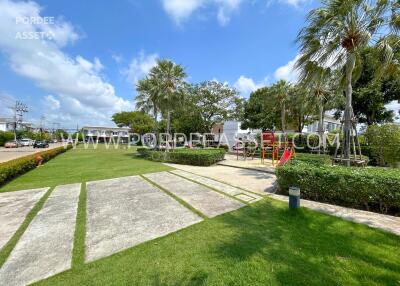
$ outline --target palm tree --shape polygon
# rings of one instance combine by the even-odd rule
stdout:
[[[166,115],[167,123],[167,134],[170,134],[170,117],[171,111],[179,102],[179,98],[182,94],[183,85],[186,74],[183,67],[169,60],[159,60],[156,66],[151,69],[149,73],[153,90],[158,94],[158,102],[157,104],[160,108]]]
[[[279,81],[272,85],[271,88],[272,92],[275,96],[279,104],[281,113],[281,129],[283,133],[285,132],[286,128],[286,108],[287,110],[286,104],[291,86],[291,85],[284,80],[279,80]]]
[[[159,106],[159,98],[157,90],[153,88],[153,84],[150,78],[146,77],[145,79],[139,80],[136,86],[136,89],[138,93],[135,98],[136,108],[146,113],[152,113],[154,118],[154,123],[153,132],[157,135],[158,132],[157,127],[157,121]]]
[[[300,45],[300,51],[301,55],[296,64],[297,68],[304,71],[310,62],[316,62],[319,66],[328,67],[334,70],[344,70],[343,80],[345,87],[344,136],[343,146],[344,150],[344,157],[350,166],[350,141],[354,116],[352,106],[352,85],[353,77],[360,73],[360,50],[371,44],[375,44],[382,55],[382,62],[386,64],[392,61],[393,51],[382,33],[388,31],[398,33],[400,28],[398,12],[399,7],[396,0],[322,0],[322,7],[312,10],[309,14],[307,19],[308,25],[300,31],[297,40]]]

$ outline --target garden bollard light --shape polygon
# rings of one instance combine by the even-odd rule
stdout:
[[[292,209],[296,209],[300,207],[300,188],[296,187],[290,187],[289,190],[289,208]]]

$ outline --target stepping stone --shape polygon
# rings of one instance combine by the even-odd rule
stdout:
[[[46,192],[49,188],[41,188],[37,189],[18,191],[12,192],[0,193],[0,249],[8,242],[21,225],[25,219],[27,215],[35,205]]]
[[[199,183],[207,186],[214,189],[239,199],[243,201],[253,203],[263,198],[257,195],[250,192],[245,191],[236,187],[231,186],[212,179],[201,176],[188,172],[181,170],[174,170],[170,172],[178,175]]]
[[[244,204],[238,201],[214,191],[201,185],[195,183],[188,180],[167,172],[159,172],[144,175],[144,176],[178,197],[208,217],[213,217],[242,207]]]
[[[45,204],[23,234],[0,271],[0,285],[26,285],[51,276],[71,268],[72,253],[78,202],[80,191],[80,184],[72,184],[70,185],[58,186],[52,192]]]
[[[86,250],[86,261],[93,261],[139,244],[143,242],[163,236],[202,221],[202,218],[190,211],[168,195],[161,191],[139,176],[133,176],[129,177],[121,178],[100,181],[96,181],[87,183],[87,199]]]

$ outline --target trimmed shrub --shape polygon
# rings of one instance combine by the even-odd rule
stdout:
[[[12,140],[14,140],[14,136],[13,132],[8,132],[0,131],[0,146],[4,146],[5,142]]]
[[[331,164],[332,161],[331,156],[323,154],[314,154],[300,153],[296,153],[296,158],[295,158],[292,160],[299,161],[300,161],[317,165],[326,165]]]
[[[399,170],[375,167],[368,167],[364,168],[322,165],[298,161],[293,161],[277,169],[276,172],[278,182],[281,193],[286,194],[289,186],[298,186],[301,190],[301,197],[305,199],[334,204],[343,206],[396,215],[400,215],[400,174]]]
[[[39,154],[43,159],[43,163],[48,161],[58,155],[72,148],[72,145],[68,145],[67,149],[60,147],[45,151],[40,152],[9,161],[0,164],[0,186],[8,182],[14,178],[29,171],[29,170],[33,169],[37,166],[37,162],[36,158]]]
[[[224,159],[225,154],[225,150],[221,148],[217,149],[216,148],[208,149],[181,149],[171,150],[170,152],[160,151],[144,148],[139,148],[137,151],[140,155],[147,159],[160,162],[166,162],[180,164],[199,166],[209,166],[215,163]]]

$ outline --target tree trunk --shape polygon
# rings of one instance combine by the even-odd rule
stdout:
[[[346,96],[345,104],[344,119],[344,134],[343,151],[343,155],[344,159],[348,159],[346,160],[347,166],[350,166],[351,148],[351,144],[352,122],[353,113],[352,106],[352,73],[354,69],[355,65],[355,56],[353,53],[349,53],[348,55],[346,67],[346,86],[345,90]]]
[[[167,136],[166,140],[167,142],[166,147],[167,153],[169,150],[169,144],[170,128],[170,112],[168,109],[167,114],[167,123],[166,130]]]
[[[319,116],[318,127],[318,131],[319,137],[322,142],[322,146],[324,151],[325,151],[325,147],[324,132],[324,113],[323,98],[320,98],[319,109]],[[319,147],[319,154],[321,150]],[[321,147],[321,143],[320,141],[320,146]]]
[[[155,134],[156,141],[154,145],[156,148],[158,144],[157,145],[158,137],[158,125],[157,123],[158,111],[156,107],[154,107],[153,110],[154,119],[153,130],[154,136]]]
[[[286,108],[285,101],[282,102],[281,115],[281,128],[283,133],[285,133],[285,122],[286,112]]]

